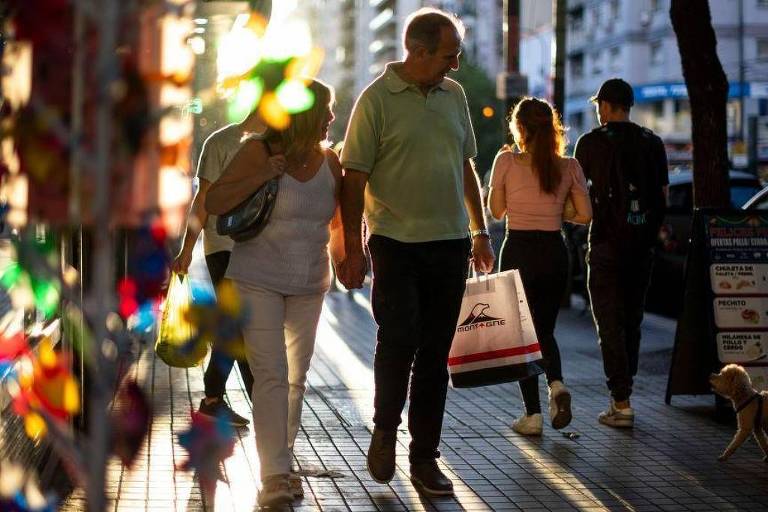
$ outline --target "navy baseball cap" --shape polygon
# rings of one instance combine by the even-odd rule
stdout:
[[[600,87],[596,95],[590,98],[590,102],[605,101],[614,104],[630,107],[634,105],[634,95],[632,87],[625,81],[619,78],[613,78],[604,82]]]

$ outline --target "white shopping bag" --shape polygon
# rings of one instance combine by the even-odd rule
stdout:
[[[511,270],[487,276],[468,279],[459,318],[448,361],[450,375],[453,387],[474,387],[514,381],[542,373],[540,349],[534,326],[518,270]]]

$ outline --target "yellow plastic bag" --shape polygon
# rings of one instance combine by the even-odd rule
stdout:
[[[189,310],[192,304],[192,291],[189,277],[184,276],[173,273],[171,279],[160,321],[155,349],[156,354],[167,364],[174,367],[187,368],[199,365],[207,354],[207,344],[197,336],[197,328],[190,320]]]

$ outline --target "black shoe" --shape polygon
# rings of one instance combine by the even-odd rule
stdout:
[[[217,401],[207,404],[206,403],[205,399],[202,399],[198,410],[200,414],[211,417],[216,417],[222,415],[229,420],[229,423],[234,427],[242,427],[246,426],[250,423],[249,420],[241,416],[231,409],[223,399],[218,399]]]
[[[367,467],[371,476],[376,482],[384,484],[392,480],[395,472],[395,452],[397,431],[386,431],[378,428],[374,428],[367,456]]]
[[[412,463],[410,467],[411,481],[417,489],[428,495],[437,496],[450,496],[454,494],[452,481],[446,477],[438,467],[436,460],[426,461],[427,462]]]

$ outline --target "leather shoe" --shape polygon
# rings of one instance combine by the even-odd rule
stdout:
[[[395,472],[395,451],[397,430],[388,431],[377,428],[374,428],[367,456],[367,467],[371,476],[376,482],[384,484],[392,480]]]
[[[454,494],[453,485],[450,479],[447,478],[438,467],[436,460],[431,461],[412,463],[410,467],[411,481],[416,487],[427,495],[438,496],[449,496]]]

